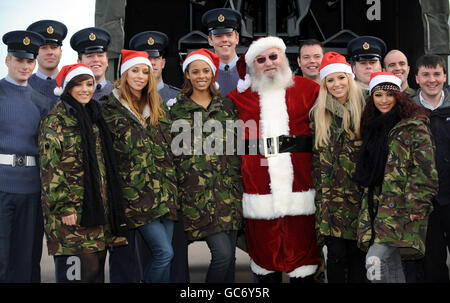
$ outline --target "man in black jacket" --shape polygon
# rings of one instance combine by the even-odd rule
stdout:
[[[421,87],[414,99],[416,103],[430,110],[430,125],[436,147],[436,167],[438,171],[439,181],[439,189],[438,193],[433,200],[433,211],[430,215],[427,233],[425,258],[424,262],[425,270],[425,278],[427,282],[450,282],[449,275],[449,270],[446,263],[447,257],[447,247],[450,248],[450,96],[447,90],[443,89],[447,79],[446,66],[445,62],[442,57],[435,55],[423,55],[416,61],[416,82]]]

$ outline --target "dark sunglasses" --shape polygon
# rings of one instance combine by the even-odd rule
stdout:
[[[255,59],[258,64],[262,64],[266,62],[266,58],[267,58],[272,61],[273,61],[277,60],[278,56],[278,54],[272,54],[267,57],[260,57]]]

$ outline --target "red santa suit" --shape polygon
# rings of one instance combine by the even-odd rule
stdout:
[[[286,272],[291,277],[295,278],[308,276],[314,274],[320,262],[314,226],[314,215],[315,211],[314,192],[311,177],[311,152],[286,152],[267,158],[263,155],[242,155],[242,173],[245,190],[243,198],[243,208],[244,216],[247,220],[246,229],[246,236],[252,271],[257,274],[263,275],[276,271]],[[243,91],[242,87],[231,92],[226,96],[233,100],[237,108],[239,117],[246,124],[245,139],[254,139],[266,136],[295,135],[311,135],[309,125],[309,111],[318,94],[319,86],[314,82],[303,77],[295,76],[293,85],[285,89],[266,90],[261,93],[255,92],[250,88]],[[245,122],[256,121],[256,128],[254,123]]]

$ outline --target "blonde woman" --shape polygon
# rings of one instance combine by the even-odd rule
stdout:
[[[334,52],[329,52],[324,55],[320,69],[320,89],[318,97],[310,112],[312,120],[313,146],[313,182],[316,192],[315,203],[317,208],[316,213],[316,229],[318,233],[319,244],[327,246],[327,278],[329,283],[342,283],[347,282],[356,283],[365,281],[365,263],[364,254],[357,246],[356,238],[359,207],[361,192],[356,183],[352,180],[361,143],[360,132],[360,120],[364,104],[363,93],[356,83],[350,66],[342,55]]]
[[[161,283],[170,281],[170,263],[173,256],[172,239],[174,223],[176,216],[177,206],[176,202],[177,192],[175,174],[170,147],[171,139],[169,129],[169,123],[160,97],[157,92],[155,79],[152,73],[150,61],[146,52],[122,50],[121,78],[115,83],[115,89],[108,97],[103,109],[103,114],[113,134],[114,140],[114,147],[118,155],[119,171],[123,193],[126,203],[125,208],[129,229],[136,229],[141,234],[151,251],[151,257],[144,271],[144,282]]]

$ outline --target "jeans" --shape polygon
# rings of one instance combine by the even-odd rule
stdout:
[[[367,282],[365,275],[365,253],[357,247],[356,240],[351,240],[329,236],[325,236],[325,244],[327,247],[327,277],[328,283],[363,283]]]
[[[211,259],[206,278],[206,283],[234,283],[235,277],[235,255],[237,236],[237,231],[233,230],[234,231],[220,232],[206,237],[206,241],[211,253]]]
[[[171,243],[173,234],[174,222],[166,219],[159,219],[139,227],[138,229],[151,251],[152,256],[147,265],[144,272],[144,282],[151,283],[166,283],[170,282],[170,263],[174,255],[172,245]]]
[[[375,283],[405,283],[405,276],[403,270],[399,248],[389,246],[384,244],[374,243],[369,249],[366,258],[367,277],[370,282]]]

